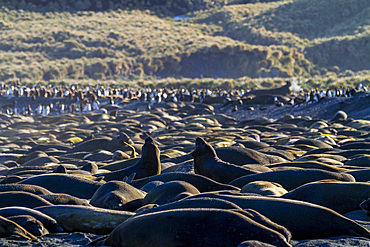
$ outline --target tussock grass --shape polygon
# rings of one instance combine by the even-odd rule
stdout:
[[[0,12],[0,81],[21,79],[25,81],[79,81],[89,83],[93,81],[117,81],[124,84],[152,81],[162,84],[169,78],[181,84],[182,78],[195,86],[211,84],[229,86],[250,85],[258,86],[258,78],[287,78],[292,77],[307,78],[343,78],[349,75],[355,76],[360,71],[364,71],[360,77],[365,79],[370,68],[370,15],[370,2],[366,0],[321,1],[317,0],[288,0],[263,2],[235,0],[226,5],[224,1],[192,0],[180,6],[179,1],[164,1],[162,5],[152,1],[96,1],[43,1],[48,4],[38,5],[38,1],[12,1],[4,0]],[[172,17],[177,14],[184,14],[186,18],[176,22]],[[354,79],[354,84],[363,79]],[[77,6],[76,2],[85,3]],[[238,78],[243,78],[241,84]],[[103,2],[110,2],[106,6]],[[321,80],[325,85],[325,79]],[[307,84],[312,86],[316,83]]]

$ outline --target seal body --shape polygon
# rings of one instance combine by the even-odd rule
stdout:
[[[170,247],[175,246],[212,246],[217,247],[232,246],[236,246],[240,243],[251,238],[271,243],[277,246],[290,246],[283,235],[265,226],[254,221],[240,213],[226,210],[214,209],[177,209],[141,215],[132,218],[122,224],[113,231],[103,243],[103,245],[114,246],[166,246]]]
[[[94,207],[90,207],[78,205],[54,205],[56,206],[37,207],[36,210],[49,216],[57,220],[57,221],[62,227],[64,229],[69,232],[82,232],[103,235],[109,234],[113,229],[126,220],[131,217],[134,213],[129,212],[105,209]]]
[[[35,236],[43,236],[50,233],[49,232],[45,227],[44,227],[42,223],[33,217],[29,215],[19,215],[17,216],[11,216],[6,218],[10,220],[11,220],[24,228],[30,233],[34,235]]]
[[[19,182],[19,184],[31,184],[40,186],[47,189],[52,192],[57,193],[64,193],[84,199],[90,199],[95,192],[103,183],[95,181],[89,179],[74,175],[68,174],[44,174],[32,177]]]
[[[12,236],[14,237],[18,237],[29,240],[31,239],[33,240],[37,240],[37,238],[22,227],[17,224],[11,220],[7,219],[2,216],[0,216],[0,237],[8,237]]]
[[[118,181],[110,181],[101,186],[94,194],[90,200],[90,204],[96,207],[118,210],[128,210],[127,206],[126,204],[134,200],[142,199],[145,197],[146,193],[124,182]]]
[[[50,233],[58,233],[63,232],[63,230],[59,225],[56,220],[51,217],[36,210],[25,207],[3,207],[5,208],[0,208],[0,216],[7,217],[23,215],[28,215],[33,217],[42,223],[47,229]]]
[[[160,174],[161,171],[160,152],[157,146],[154,141],[151,137],[147,137],[144,144],[142,148],[142,155],[140,159],[133,165],[129,167],[120,170],[102,174],[95,175],[99,177],[104,177],[105,181],[117,180],[121,181],[125,176],[129,177],[130,175],[136,173],[135,178],[137,179],[151,176]]]
[[[141,179],[134,180],[132,183],[133,186],[140,188],[150,182],[155,181],[169,182],[170,181],[177,180],[184,181],[190,183],[196,187],[200,192],[205,192],[223,190],[237,190],[240,189],[234,186],[220,183],[202,175],[179,172],[173,172],[171,173],[167,173],[149,177]]]
[[[250,175],[258,173],[258,172],[253,170],[242,167],[225,162],[219,159],[215,151],[211,145],[206,142],[202,138],[198,137],[196,140],[196,148],[191,154],[194,159],[194,171],[198,174],[200,174],[222,183],[228,183],[235,179],[243,176]]]
[[[370,238],[370,231],[354,221],[347,218],[332,210],[315,204],[294,200],[279,198],[229,195],[224,195],[220,193],[204,193],[184,199],[186,200],[205,197],[217,198],[229,201],[237,205],[243,209],[252,209],[260,213],[276,223],[287,228],[292,234],[292,239],[305,239],[324,238],[345,235],[351,235]]]
[[[312,183],[305,184],[297,188],[282,196],[282,198],[293,199],[312,203],[326,207],[332,209],[338,213],[343,214],[356,210],[360,210],[360,203],[370,198],[370,184],[363,182],[314,182]]]
[[[336,172],[331,172],[318,169],[287,169],[285,170],[281,170],[263,173],[241,177],[234,180],[229,183],[234,186],[242,187],[246,184],[255,181],[266,181],[275,182],[281,185],[285,189],[289,191],[294,189],[302,185],[307,183],[325,179],[333,179],[342,181],[355,182],[354,177],[349,174]]]
[[[152,189],[148,193],[143,200],[143,204],[157,204],[161,205],[179,200],[184,198],[188,196],[195,195],[200,193],[196,187],[189,183],[182,181],[170,181],[172,182],[167,182]]]
[[[51,203],[37,195],[31,194],[33,193],[18,191],[11,191],[9,192],[0,192],[0,207],[21,206],[26,207],[33,208],[41,206],[49,206],[53,204]]]

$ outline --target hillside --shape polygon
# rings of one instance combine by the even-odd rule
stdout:
[[[0,81],[20,79],[24,81],[99,80],[127,81],[158,78],[239,78],[322,77],[352,76],[358,73],[369,79],[370,58],[370,1],[365,0],[349,1],[292,0],[246,3],[251,1],[211,1],[205,0],[171,1],[150,0],[146,1],[99,1],[95,0],[77,1],[64,0],[60,1],[47,0],[41,1],[11,1],[5,0],[1,2],[0,17]]]

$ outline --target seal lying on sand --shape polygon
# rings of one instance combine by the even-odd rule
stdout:
[[[67,174],[44,174],[29,178],[18,183],[21,184],[31,184],[40,186],[45,188],[52,192],[57,193],[64,193],[84,199],[90,199],[95,192],[103,183],[84,178],[79,176]]]
[[[49,216],[36,210],[24,207],[3,207],[5,208],[0,208],[0,216],[7,217],[22,215],[28,215],[33,217],[42,223],[47,229],[50,233],[58,233],[63,232],[63,230],[59,225],[56,220]]]
[[[362,237],[370,238],[370,231],[354,221],[347,218],[330,209],[317,205],[296,200],[285,199],[279,198],[263,197],[245,196],[225,195],[221,193],[214,193],[204,193],[186,198],[185,200],[204,197],[217,198],[229,201],[244,209],[253,209],[265,216],[276,223],[287,228],[292,234],[292,239],[303,239],[324,238],[345,235],[352,235]]]
[[[118,210],[129,210],[126,204],[134,200],[141,199],[145,197],[146,193],[124,182],[118,181],[110,181],[101,186],[94,194],[90,200],[90,204],[96,207]],[[141,207],[141,201],[140,204]]]
[[[237,178],[248,175],[256,174],[259,172],[254,170],[242,167],[225,162],[219,159],[215,151],[211,145],[204,141],[201,137],[196,137],[196,148],[191,154],[194,158],[194,169],[197,174],[203,175],[221,183],[228,183]]]
[[[147,137],[144,144],[142,148],[142,155],[140,159],[133,165],[127,168],[126,168],[113,172],[93,175],[99,177],[104,177],[105,181],[117,180],[121,181],[125,176],[129,177],[131,174],[136,173],[135,177],[137,179],[151,176],[160,174],[161,170],[160,156],[160,152],[155,142],[151,137]]]
[[[9,192],[0,192],[0,208],[14,206],[22,206],[32,208],[42,206],[47,206],[54,205],[37,195],[28,192],[16,191],[11,191]]]
[[[149,191],[143,200],[143,205],[148,204],[157,204],[161,205],[173,202],[187,197],[193,195],[200,194],[199,190],[191,184],[184,181],[170,181],[156,187]]]
[[[170,203],[169,203],[162,205],[154,205],[154,207],[148,208],[145,206],[135,211],[136,215],[141,214],[153,213],[156,212],[168,210],[186,208],[207,208],[230,209],[240,209],[241,211],[241,208],[235,204],[225,200],[214,198],[194,198],[196,199],[186,200],[181,200]]]
[[[28,192],[39,195],[46,195],[51,194],[53,193],[44,188],[40,186],[25,184],[0,184],[0,192],[13,191],[19,191]]]
[[[287,241],[286,237],[279,233],[251,219],[240,213],[228,210],[214,209],[177,209],[141,215],[131,218],[113,230],[111,234],[103,241],[102,245],[115,246],[162,246],[172,247],[177,246],[213,246],[215,247],[236,246],[243,241],[253,239],[264,241],[272,244],[276,246],[291,246]]]
[[[280,197],[284,198],[298,200],[312,203],[326,207],[332,209],[338,213],[343,214],[356,210],[360,210],[360,203],[369,198],[370,196],[370,184],[363,182],[336,182],[316,182],[305,184]]]
[[[0,237],[9,237],[11,236],[16,237],[20,237],[28,240],[32,239],[37,241],[37,238],[22,227],[17,224],[11,220],[7,219],[2,216],[0,216]]]
[[[57,220],[60,225],[68,232],[81,232],[97,234],[102,235],[109,234],[113,229],[126,220],[131,217],[135,213],[129,212],[105,209],[94,207],[90,207],[78,205],[57,205],[53,206],[38,207],[34,209],[49,216]]]
[[[40,195],[40,197],[46,200],[55,205],[65,204],[70,205],[79,205],[90,206],[89,201],[85,199],[81,199],[77,197],[66,194],[58,193],[54,193],[56,194],[44,195]]]
[[[68,153],[83,152],[92,152],[98,149],[103,149],[112,152],[122,147],[126,146],[125,142],[130,144],[134,144],[130,137],[126,134],[122,132],[119,135],[112,139],[100,138],[92,139],[78,144],[73,148],[69,150],[68,149]]]
[[[167,182],[175,180],[185,181],[193,185],[201,192],[205,192],[223,190],[240,190],[237,187],[225,184],[220,183],[202,175],[194,174],[179,172],[173,172],[171,173],[167,173],[140,179],[134,180],[131,184],[136,187],[139,188],[143,187],[146,184],[153,181],[158,181]]]
[[[6,218],[10,220],[11,220],[24,228],[30,233],[34,235],[35,236],[43,236],[49,234],[49,231],[44,227],[42,223],[33,217],[29,215],[20,215],[16,216],[11,216]]]
[[[281,170],[270,172],[263,173],[241,177],[230,182],[230,184],[238,187],[242,187],[246,184],[250,182],[257,181],[266,181],[275,182],[281,185],[285,189],[289,191],[307,183],[325,179],[334,179],[342,181],[355,182],[354,177],[350,175],[345,173],[331,172],[318,169],[288,169],[286,170]]]

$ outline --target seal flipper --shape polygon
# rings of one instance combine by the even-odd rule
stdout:
[[[104,236],[103,236],[96,239],[92,241],[85,245],[88,246],[101,246],[103,242],[108,236],[108,235]]]
[[[136,173],[132,173],[129,177],[125,176],[122,181],[128,184],[131,184],[134,179],[136,175]]]
[[[274,222],[268,218],[257,211],[256,211],[252,209],[245,209],[243,210],[232,210],[239,213],[240,213],[257,222],[267,227],[280,233],[284,236],[285,236],[288,242],[291,240],[292,236],[291,232],[286,228]]]
[[[361,225],[354,221],[350,219],[347,219],[353,224],[349,227],[349,231],[352,235],[360,237],[365,237],[369,239],[370,239],[370,231]]]

